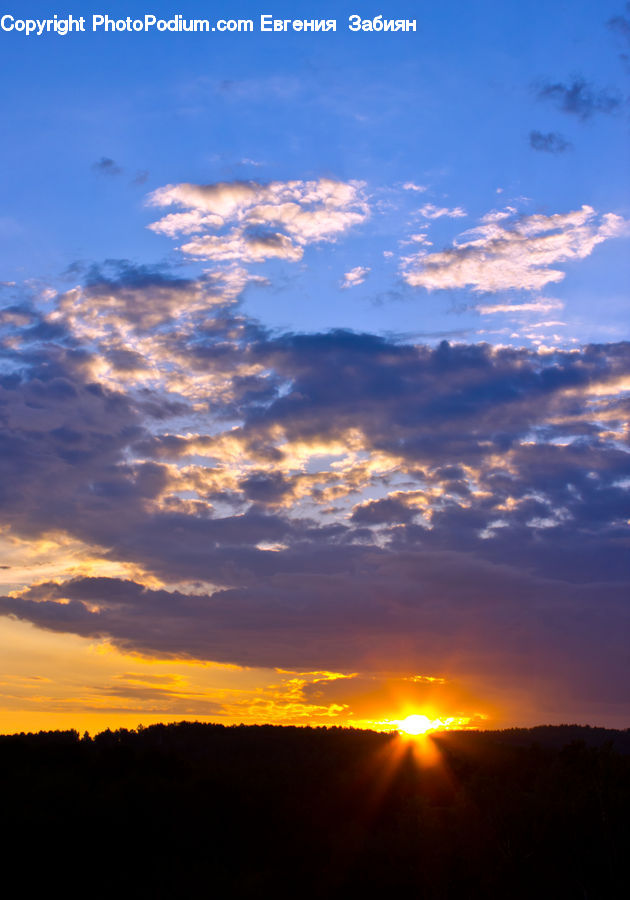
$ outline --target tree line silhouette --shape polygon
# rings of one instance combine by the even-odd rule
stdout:
[[[630,732],[560,725],[495,732],[450,732],[432,737],[440,758],[428,765],[418,756],[415,743],[394,735],[351,729],[213,725],[183,722],[80,736],[76,730],[0,736],[0,807],[5,828],[4,858],[34,892],[57,883],[65,890],[99,896],[177,897],[190,894],[224,898],[349,898],[406,891],[412,898],[475,900],[479,898],[611,898],[627,896],[627,862],[630,857]]]

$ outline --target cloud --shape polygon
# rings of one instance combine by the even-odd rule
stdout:
[[[479,699],[461,686],[439,677],[418,675],[398,677],[394,675],[377,676],[358,673],[345,678],[315,680],[305,685],[303,691],[305,699],[323,704],[335,703],[349,707],[353,715],[361,719],[374,721],[391,719],[392,711],[397,709],[406,710],[421,709],[452,710],[455,716],[462,711],[474,710],[480,706]]]
[[[344,274],[344,279],[341,285],[342,288],[348,288],[362,284],[371,270],[370,267],[357,266]]]
[[[236,299],[249,278],[245,272],[234,267],[196,279],[189,279],[173,276],[157,268],[136,266],[124,260],[110,262],[102,267],[94,266],[89,269],[84,286],[66,291],[59,299],[59,310],[71,324],[74,333],[83,336],[112,335],[115,329],[122,333],[130,328],[140,332],[147,332],[160,326],[171,325],[188,315]]]
[[[427,246],[433,246],[432,242],[428,240],[427,233],[419,233],[411,234],[408,241],[404,243],[414,243],[421,244]]]
[[[400,499],[395,497],[371,501],[359,505],[353,510],[352,521],[365,524],[402,523],[410,522],[414,516],[414,512]]]
[[[183,278],[159,267],[135,266],[124,259],[88,268],[85,283],[61,294],[49,320],[65,327],[93,351],[89,363],[90,374],[111,389],[129,392],[135,387],[143,390],[160,388],[187,397],[207,396],[216,384],[215,370],[221,369],[221,360],[226,358],[227,341],[212,363],[186,342],[213,327],[212,310],[218,311],[218,320],[228,329],[225,316],[230,319],[232,339],[244,322],[226,311],[237,303],[250,283],[266,283],[263,278],[250,274],[242,267],[232,264],[193,279]]]
[[[529,312],[542,313],[546,313],[555,310],[562,309],[564,305],[561,301],[549,298],[540,298],[531,302],[508,304],[486,304],[476,306],[477,311],[483,315],[499,313],[525,313]]]
[[[626,548],[630,345],[623,343],[544,352],[465,343],[430,346],[346,331],[314,334],[273,333],[247,318],[230,299],[229,272],[185,279],[163,270],[117,264],[89,269],[83,285],[48,300],[45,310],[14,304],[1,315],[0,474],[3,535],[18,541],[66,541],[91,559],[86,572],[73,560],[51,577],[48,557],[39,582],[1,599],[2,613],[54,630],[100,639],[143,653],[269,666],[397,673],[422,672],[479,683],[489,693],[497,683],[555,698],[578,690],[594,699],[623,700],[628,582]],[[568,216],[490,217],[480,228],[525,238],[589,226],[592,238],[617,225],[586,210]],[[558,302],[542,297],[528,303],[490,307],[538,312]],[[532,657],[545,672],[544,686],[531,671]]]
[[[82,578],[61,584],[47,583],[33,588],[20,597],[0,599],[1,611],[54,631],[75,633],[92,639],[106,637],[127,651],[303,670],[328,664],[340,672],[378,671],[401,675],[420,671],[463,680],[474,672],[479,682],[517,685],[531,677],[531,653],[544,660],[548,690],[569,674],[573,687],[595,700],[605,695],[621,704],[629,702],[624,672],[625,644],[620,629],[626,600],[622,586],[605,581],[588,585],[549,581],[532,574],[453,552],[412,550],[353,554],[354,569],[309,571],[259,581],[249,587],[215,592],[212,596],[150,589],[119,579]],[[593,606],[592,593],[597,592],[598,602]],[[616,687],[607,683],[617,677]]]
[[[98,174],[109,176],[114,176],[121,175],[124,170],[112,159],[108,157],[102,157],[92,165],[92,170]]]
[[[409,191],[420,192],[424,192],[428,189],[427,186],[417,184],[410,181],[403,184],[403,189]]]
[[[628,234],[628,223],[613,212],[598,216],[592,207],[583,205],[581,209],[564,214],[518,216],[512,208],[485,217],[479,226],[461,234],[450,249],[434,253],[420,252],[403,259],[403,277],[408,284],[430,290],[471,287],[475,292],[495,292],[510,289],[539,290],[549,283],[556,283],[564,279],[565,273],[553,265],[587,257],[598,244],[612,237]]]
[[[445,207],[438,207],[430,203],[426,204],[420,208],[419,212],[424,218],[435,219],[443,217],[456,218],[465,217],[468,213],[460,207],[456,207],[452,209]]]
[[[180,248],[191,256],[218,261],[260,262],[272,258],[280,258],[290,261],[300,261],[307,245],[324,241],[329,242],[367,218],[369,210],[361,181],[341,182],[328,179],[313,181],[270,182],[266,185],[251,181],[222,182],[208,185],[183,184],[166,186],[155,191],[148,198],[149,205],[161,207],[178,206],[186,211],[168,214],[149,226],[153,231],[175,237],[182,235],[194,236]]]
[[[585,121],[596,113],[611,114],[617,111],[620,107],[622,102],[619,96],[604,89],[598,90],[591,84],[584,80],[579,78],[567,85],[560,83],[548,83],[541,86],[536,93],[539,100],[550,100],[563,112],[574,115]]]
[[[563,136],[556,132],[543,133],[535,130],[530,132],[529,139],[531,148],[535,150],[555,154],[563,153],[571,147],[571,143],[566,140]]]
[[[630,45],[630,18],[622,15],[618,15],[611,18],[607,23],[609,29],[620,38],[622,44]],[[619,57],[627,67],[630,59],[627,52],[621,52]],[[625,4],[626,14],[630,14],[630,3]]]
[[[630,43],[630,20],[622,15],[617,15],[608,20],[607,25],[610,29],[623,38],[626,42]],[[626,4],[626,8],[630,13],[630,4]]]

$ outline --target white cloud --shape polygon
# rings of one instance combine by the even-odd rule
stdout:
[[[404,243],[411,243],[411,242],[427,246],[431,246],[433,245],[431,241],[429,241],[426,233],[417,233],[411,235],[409,240]]]
[[[417,184],[413,182],[407,182],[403,184],[403,189],[406,190],[418,192],[424,192],[427,190],[427,186]]]
[[[562,309],[564,305],[560,300],[549,298],[540,298],[534,301],[515,304],[505,304],[481,305],[476,307],[477,311],[483,315],[500,313],[543,312],[547,312],[553,310]]]
[[[180,247],[184,252],[192,256],[219,261],[261,262],[267,259],[276,257],[291,261],[299,261],[303,255],[303,248],[281,232],[244,233],[242,229],[235,229],[226,235],[210,235],[194,239]]]
[[[629,234],[629,223],[619,216],[609,213],[599,217],[592,207],[584,205],[581,209],[566,214],[517,216],[508,207],[508,218],[502,217],[495,212],[483,218],[479,226],[462,233],[449,249],[435,253],[419,252],[403,259],[403,276],[409,285],[435,289],[472,287],[475,292],[494,292],[510,289],[540,290],[547,284],[563,280],[565,272],[551,266],[557,263],[586,258],[598,244],[609,238]]]
[[[481,217],[480,221],[483,223],[496,222],[508,218],[512,215],[516,214],[517,211],[515,207],[508,206],[501,210],[492,210]]]
[[[370,267],[358,266],[345,273],[343,281],[341,285],[342,288],[348,288],[362,284],[371,270]]]
[[[205,215],[198,210],[193,210],[186,212],[169,214],[148,227],[154,231],[174,238],[182,234],[200,233],[204,228],[221,228],[225,221],[220,215]]]
[[[438,207],[430,203],[428,203],[419,209],[420,214],[426,218],[435,219],[443,217],[456,218],[466,217],[467,213],[463,208],[457,207],[450,209],[446,207]]]
[[[149,226],[153,231],[171,236],[194,235],[181,249],[187,254],[201,258],[223,261],[258,262],[276,256],[293,262],[302,258],[305,245],[323,241],[332,242],[342,233],[367,218],[369,209],[363,193],[363,183],[355,181],[341,182],[328,179],[313,181],[272,182],[267,184],[241,181],[206,185],[182,184],[165,186],[149,195],[148,204],[157,207],[180,206],[186,211],[168,214]]]

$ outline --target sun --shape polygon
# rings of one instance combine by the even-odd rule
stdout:
[[[441,732],[453,730],[467,730],[471,728],[471,716],[445,716],[441,718],[430,718],[429,715],[415,713],[406,716],[405,718],[384,720],[378,724],[383,728],[383,726],[389,731],[395,730],[400,734],[412,737],[421,737],[432,732]]]
[[[424,734],[436,727],[436,722],[430,720],[426,715],[417,714],[407,716],[405,719],[396,721],[399,730],[407,734],[414,736]]]

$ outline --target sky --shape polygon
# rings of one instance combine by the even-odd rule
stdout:
[[[591,1],[396,3],[383,18],[415,23],[415,30],[372,29],[383,8],[369,3],[185,4],[109,3],[110,19],[207,19],[215,31],[91,30],[99,5],[5,7],[0,17],[2,142],[0,146],[0,730],[91,730],[179,720],[386,727],[412,713],[458,727],[498,727],[568,722],[629,727],[630,346],[628,329],[629,237],[630,3]],[[52,19],[85,16],[85,31],[27,33],[22,21]],[[294,30],[292,22],[334,19],[336,30]],[[226,18],[252,21],[252,30],[221,31]],[[288,22],[287,30],[262,30],[261,15]]]

